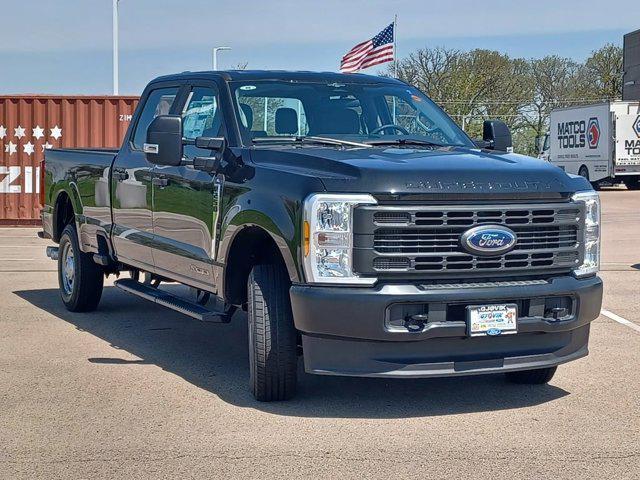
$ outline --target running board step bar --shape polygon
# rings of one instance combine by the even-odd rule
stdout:
[[[196,303],[192,302],[170,293],[144,284],[132,279],[121,279],[114,282],[115,286],[127,292],[160,305],[166,307],[204,322],[217,323],[229,323],[232,317],[224,312],[214,311],[208,309]]]

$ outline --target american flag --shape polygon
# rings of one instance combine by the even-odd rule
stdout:
[[[374,37],[353,47],[348,53],[344,55],[341,62],[340,71],[343,73],[354,73],[366,68],[394,60],[394,23],[392,23]]]

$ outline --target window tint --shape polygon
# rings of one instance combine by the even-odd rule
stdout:
[[[156,116],[169,114],[172,105],[177,95],[178,87],[172,87],[153,90],[148,97],[136,127],[133,141],[135,148],[142,150],[143,145],[146,141],[146,135],[148,127]]]
[[[283,135],[308,135],[309,129],[304,103],[300,99],[289,97],[267,96],[261,95],[259,91],[255,91],[255,86],[247,86],[252,88],[238,89],[236,92],[239,109],[240,124],[254,137],[274,136]]]
[[[438,106],[416,89],[406,85],[383,82],[378,83],[318,82],[261,81],[230,83],[236,102],[236,112],[243,142],[247,144],[260,144],[260,137],[289,137],[297,135],[328,136],[346,140],[364,142],[385,139],[394,140],[409,136],[414,139],[430,141],[444,145],[474,146],[466,135]],[[384,129],[378,127],[392,125]]]
[[[419,96],[411,95],[411,102],[405,97],[394,95],[385,95],[385,99],[387,107],[389,121],[393,124],[402,127],[412,135],[416,135],[428,138],[429,140],[445,144],[450,142],[455,133],[448,125],[439,126],[434,120],[435,115],[429,114],[434,108],[427,104],[421,105],[422,101]],[[381,118],[379,122],[381,125],[385,123],[385,119]]]
[[[183,137],[187,139],[194,139],[201,136],[208,137],[216,137],[220,136],[222,127],[221,114],[216,96],[216,92],[213,88],[197,87],[192,90],[186,103],[182,114],[183,122]]]

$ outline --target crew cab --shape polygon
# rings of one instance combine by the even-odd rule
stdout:
[[[588,181],[543,161],[511,153],[511,134],[501,121],[485,121],[483,140],[472,141],[435,103],[414,87],[394,79],[355,74],[269,71],[214,71],[157,77],[146,87],[120,150],[53,149],[46,152],[43,230],[59,246],[48,248],[49,256],[58,260],[60,294],[70,311],[89,311],[98,308],[105,276],[117,275],[116,286],[141,298],[209,323],[248,321],[250,387],[258,401],[282,400],[294,396],[300,363],[311,374],[406,378],[503,373],[513,382],[548,383],[558,365],[587,355],[590,323],[599,315],[603,285],[598,276],[600,248],[600,202]],[[178,293],[175,284],[189,286],[191,294]],[[249,313],[233,315],[237,307]]]

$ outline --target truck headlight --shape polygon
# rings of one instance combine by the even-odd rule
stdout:
[[[586,191],[573,194],[572,201],[583,203],[585,212],[583,236],[584,256],[584,262],[573,272],[576,276],[581,277],[594,274],[598,272],[600,263],[600,200],[598,194],[594,191]]]
[[[371,195],[361,194],[312,194],[305,201],[304,205],[303,242],[304,268],[307,281],[311,283],[330,283],[370,285],[376,282],[376,278],[362,278],[353,272],[353,210],[355,206],[365,204],[377,204],[376,200]]]

